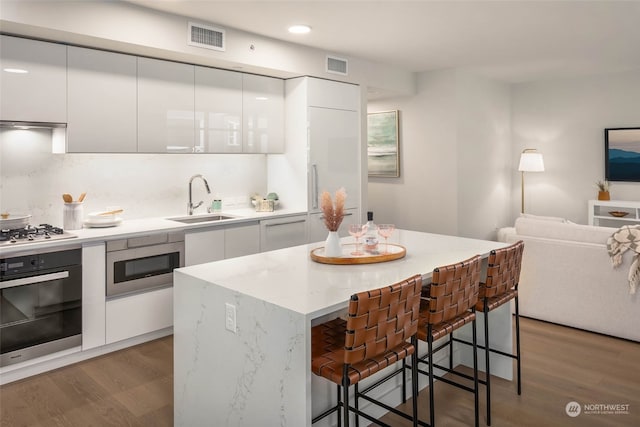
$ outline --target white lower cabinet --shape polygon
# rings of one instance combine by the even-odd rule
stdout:
[[[260,222],[260,250],[264,252],[294,246],[306,243],[307,214],[289,217],[264,220]]]
[[[225,229],[224,242],[224,258],[230,258],[254,254],[260,252],[260,226],[256,223],[254,224]]]
[[[219,226],[194,230],[190,230],[185,233],[185,265],[189,266],[257,253],[260,251],[260,229],[258,223],[256,222],[244,225],[225,227]]]
[[[105,258],[106,254],[106,247],[105,242],[85,243],[82,248],[82,258],[83,262],[82,277],[82,350],[87,350],[105,345],[105,302],[106,272]]]
[[[185,233],[185,266],[195,265],[224,259],[224,236],[225,230],[221,228],[209,228],[211,229],[190,230]]]
[[[163,329],[173,325],[173,287],[161,289],[113,299],[106,302],[106,343],[108,344],[129,338]]]

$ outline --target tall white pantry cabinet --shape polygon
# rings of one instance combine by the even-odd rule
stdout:
[[[361,172],[360,97],[360,87],[356,85],[309,77],[288,79],[285,83],[286,151],[283,157],[270,159],[269,168],[269,188],[283,188],[285,193],[284,200],[307,201],[298,208],[309,211],[307,242],[316,242],[324,240],[328,234],[322,220],[319,197],[322,191],[327,191],[334,195],[339,188],[345,188],[347,193],[346,206],[346,216],[339,230],[341,235],[347,235],[348,223],[360,222],[360,197],[362,182]]]

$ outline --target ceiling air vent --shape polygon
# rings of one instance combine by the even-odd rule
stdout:
[[[194,46],[221,51],[225,51],[225,30],[213,26],[189,22],[188,25],[188,44]]]
[[[348,64],[346,59],[339,58],[330,56],[327,56],[326,71],[329,73],[331,73],[343,75],[347,75],[348,71]]]

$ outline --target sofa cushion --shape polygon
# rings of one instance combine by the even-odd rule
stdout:
[[[523,213],[519,216],[522,217],[532,219],[549,221],[562,222],[568,222],[567,220],[561,217],[547,216],[542,216],[530,214]]]
[[[516,218],[515,227],[517,235],[537,237],[560,240],[565,240],[606,245],[607,239],[618,229],[607,227],[593,226],[561,222],[535,219],[523,217]]]

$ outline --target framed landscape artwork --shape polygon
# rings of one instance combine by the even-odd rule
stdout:
[[[611,128],[605,129],[605,176],[608,181],[627,181],[640,182],[640,127],[634,128]]]
[[[367,149],[368,155],[368,175],[375,177],[399,177],[400,173],[399,166],[399,153],[398,110],[392,111],[368,113],[368,125],[367,129],[368,133]]]

